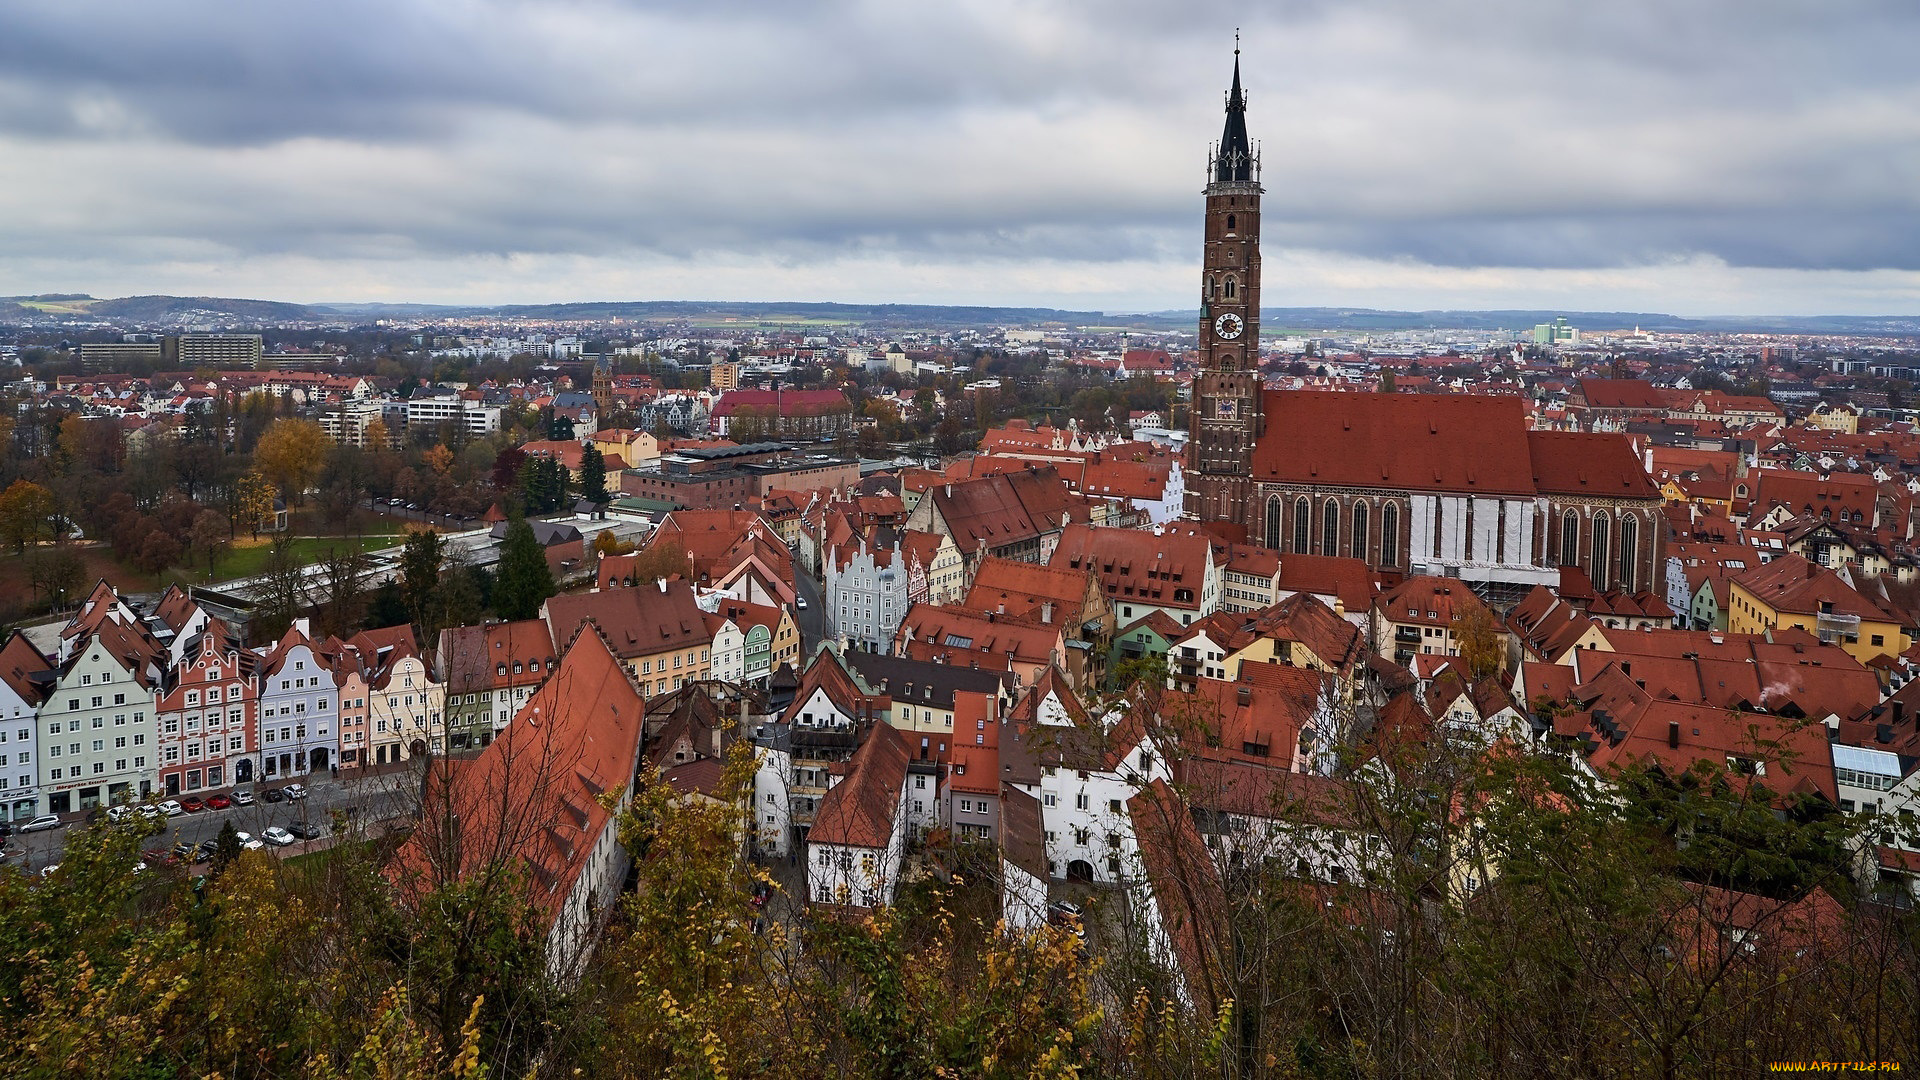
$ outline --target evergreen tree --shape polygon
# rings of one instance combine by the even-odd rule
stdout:
[[[502,545],[498,571],[492,591],[493,609],[502,618],[508,620],[530,619],[538,614],[541,603],[557,591],[543,551],[526,519],[517,519],[511,523]]]
[[[593,447],[588,447],[583,455],[580,483],[580,493],[583,498],[596,504],[603,504],[611,501],[606,485],[606,470],[603,454]]]
[[[530,514],[548,513],[561,508],[566,501],[567,471],[555,459],[546,456],[530,457],[521,469],[520,484],[525,499],[525,511]]]
[[[418,627],[423,637],[430,639],[439,628],[432,625],[438,604],[442,562],[444,558],[443,546],[439,534],[425,529],[409,533],[403,551],[401,565],[401,592],[408,620]]]

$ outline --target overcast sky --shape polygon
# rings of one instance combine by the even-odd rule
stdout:
[[[804,3],[800,0],[669,0],[653,3],[450,0],[10,0],[0,4],[0,293],[205,294],[307,301],[538,302],[611,299],[738,299],[1011,304],[1145,311],[1197,305],[1200,212],[1206,145],[1218,136],[1236,18],[1241,18],[1250,130],[1264,148],[1266,304],[1620,310],[1703,314],[1920,313],[1920,5],[1908,0],[1289,0],[1236,16],[1182,0]]]

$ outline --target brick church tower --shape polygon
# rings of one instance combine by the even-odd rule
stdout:
[[[1237,47],[1232,86],[1227,95],[1224,133],[1209,162],[1209,182],[1205,190],[1205,230],[1199,346],[1202,368],[1194,383],[1189,422],[1189,466],[1186,484],[1186,517],[1203,521],[1246,522],[1253,491],[1251,468],[1255,441],[1263,432],[1258,343],[1260,260],[1258,243],[1260,198],[1259,161],[1248,140]]]

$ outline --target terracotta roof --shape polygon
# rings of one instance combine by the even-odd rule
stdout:
[[[50,678],[34,678],[52,671],[53,663],[37,650],[19,630],[15,630],[0,649],[0,678],[29,705],[38,706],[54,686]]]
[[[1641,379],[1610,379],[1584,378],[1577,381],[1578,392],[1589,408],[1601,409],[1631,409],[1664,412],[1668,406],[1665,396],[1648,381]]]
[[[1551,661],[1558,661],[1595,623],[1577,608],[1554,595],[1553,591],[1542,585],[1535,588],[1507,614],[1507,624],[1532,655]]]
[[[1011,783],[1002,784],[999,795],[1000,827],[998,837],[1002,858],[1044,882],[1051,877],[1046,855],[1043,819],[1039,800]]]
[[[1170,533],[1158,536],[1142,530],[1104,528],[1075,524],[1063,530],[1049,563],[1053,568],[1079,572],[1092,571],[1099,576],[1110,602],[1143,604],[1198,612],[1208,577],[1212,546],[1202,537]]]
[[[1089,616],[1083,611],[1088,596],[1090,571],[1084,568],[1077,570],[988,556],[981,560],[964,603],[967,607],[982,611],[1005,611],[1023,617],[1041,619],[1043,604],[1053,603],[1053,621],[1075,626]]]
[[[597,634],[584,633],[568,648],[554,677],[532,696],[508,727],[490,745],[469,761],[439,758],[427,772],[426,811],[390,865],[389,878],[416,900],[441,879],[468,876],[494,860],[519,861],[528,867],[529,900],[552,917],[558,913],[612,816],[599,800],[605,792],[623,792],[635,778],[646,706],[629,677]],[[457,835],[435,826],[435,821],[458,819]]]
[[[690,584],[681,580],[658,586],[643,586],[593,593],[551,596],[545,603],[547,623],[556,640],[570,638],[589,620],[596,624],[622,660],[711,642],[702,611],[697,605]]]
[[[1337,598],[1346,612],[1357,614],[1369,610],[1376,594],[1375,578],[1364,560],[1339,556],[1288,554],[1280,562],[1279,590],[1285,592],[1303,592],[1322,597],[1330,602]]]
[[[1452,623],[1457,609],[1476,608],[1485,609],[1485,605],[1464,582],[1457,579],[1425,575],[1411,577],[1375,600],[1375,608],[1383,619],[1391,623],[1448,626]]]
[[[534,685],[545,679],[552,669],[556,652],[548,622],[538,618],[508,622],[491,622],[480,625],[448,628],[442,631],[436,658],[438,667],[444,672],[448,693],[465,693]]]
[[[1519,398],[1502,396],[1389,394],[1270,390],[1264,393],[1265,434],[1257,441],[1251,472],[1256,481],[1279,480],[1330,486],[1460,491],[1494,494],[1530,495],[1536,493],[1526,435],[1524,404]]]
[[[1142,866],[1148,880],[1161,927],[1165,931],[1194,1005],[1204,1015],[1214,1015],[1227,991],[1217,950],[1229,935],[1227,902],[1223,885],[1190,811],[1177,793],[1162,780],[1158,779],[1127,801]]]
[[[893,833],[894,819],[903,788],[909,757],[909,746],[900,732],[887,723],[873,725],[866,739],[850,760],[847,778],[832,786],[820,800],[808,838],[809,844],[829,844],[878,849],[887,848]]]
[[[1624,434],[1536,431],[1527,432],[1528,448],[1532,459],[1534,487],[1539,493],[1607,497],[1657,499],[1661,496]]]
[[[1774,610],[1806,615],[1825,613],[1886,622],[1901,622],[1900,616],[1862,595],[1843,581],[1832,571],[1817,565],[1797,554],[1787,554],[1734,575],[1731,581]]]

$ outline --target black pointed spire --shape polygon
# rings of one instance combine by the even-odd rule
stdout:
[[[1245,122],[1245,96],[1241,86],[1239,59],[1238,36],[1236,32],[1236,46],[1232,86],[1227,98],[1225,124],[1215,164],[1214,179],[1223,182],[1238,181],[1245,182],[1253,180],[1253,159]]]

